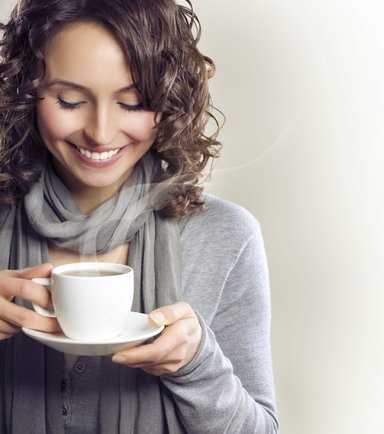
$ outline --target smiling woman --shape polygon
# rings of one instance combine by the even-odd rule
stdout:
[[[53,165],[60,178],[64,180],[80,208],[88,213],[114,195],[131,175],[136,164],[154,143],[157,133],[157,126],[154,113],[148,110],[144,110],[139,92],[132,83],[132,77],[127,56],[117,39],[102,26],[91,22],[81,22],[67,27],[48,41],[44,51],[45,75],[38,92],[40,99],[37,105],[37,120],[38,128],[44,143],[53,156]],[[90,46],[96,47],[89,51]]]
[[[148,119],[151,113],[157,128],[155,142],[150,150],[162,161],[163,171],[158,172],[156,180],[161,181],[177,178],[177,194],[170,198],[161,211],[162,216],[178,218],[199,211],[203,205],[201,195],[202,189],[198,183],[210,158],[217,157],[220,144],[216,140],[217,132],[210,136],[203,135],[208,119],[214,119],[207,82],[214,72],[214,63],[195,48],[200,36],[199,22],[191,10],[181,6],[178,10],[172,1],[162,0],[157,6],[145,3],[139,13],[136,1],[114,3],[109,14],[105,14],[103,2],[87,2],[81,5],[71,1],[61,7],[54,1],[46,4],[41,11],[26,0],[19,2],[13,13],[13,18],[4,29],[2,56],[4,61],[0,68],[3,81],[0,90],[5,125],[3,145],[0,150],[0,161],[4,162],[0,180],[0,203],[12,203],[29,190],[30,183],[37,179],[38,173],[30,162],[38,156],[41,140],[40,132],[36,130],[36,105],[43,80],[48,88],[60,84],[69,92],[68,86],[63,86],[63,81],[71,82],[71,90],[83,92],[56,94],[58,104],[70,111],[81,107],[85,95],[98,111],[93,113],[93,122],[99,122],[110,113],[106,112],[105,95],[94,95],[86,84],[90,80],[113,81],[117,71],[108,65],[107,56],[120,56],[118,82],[124,77],[124,97],[118,105],[129,114],[133,111],[145,111]],[[53,44],[64,44],[68,50],[65,60],[52,50]],[[104,118],[104,125],[95,125],[90,134],[111,134],[111,131],[102,131],[106,124]],[[45,77],[48,51],[52,59],[50,66],[55,76]],[[99,35],[92,39],[86,30],[92,26],[99,28]],[[78,80],[69,80],[71,72],[78,74]],[[83,31],[77,27],[80,22],[84,24]],[[52,22],[47,21],[48,14],[52,14]],[[119,86],[112,91],[123,90]],[[100,37],[107,34],[103,42]],[[80,34],[82,42],[76,39]],[[101,90],[107,86],[102,83]],[[26,135],[20,135],[21,129]]]
[[[20,0],[4,30],[0,79],[0,241],[7,248],[0,251],[0,432],[22,433],[186,433],[274,433],[278,431],[270,350],[270,308],[268,274],[262,236],[257,221],[244,208],[203,193],[199,183],[204,168],[220,147],[215,135],[206,137],[204,130],[212,110],[207,82],[214,70],[212,61],[200,53],[197,46],[201,28],[189,1],[187,8],[171,0],[46,0]],[[156,340],[133,348],[121,347],[108,357],[91,357],[89,352],[81,353],[79,358],[53,350],[49,342],[65,341],[68,345],[53,348],[65,350],[73,348],[56,319],[39,315],[30,305],[44,307],[50,304],[50,294],[38,278],[50,277],[53,266],[88,261],[128,264],[134,270],[133,312],[138,312],[155,327]],[[101,339],[96,330],[93,342],[104,348],[111,348],[109,340]],[[114,299],[114,288],[105,286],[105,300]],[[123,311],[132,319],[129,305],[123,304]],[[84,314],[78,310],[71,318]]]

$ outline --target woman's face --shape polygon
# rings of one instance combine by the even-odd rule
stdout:
[[[66,28],[55,35],[49,42],[44,52],[46,67],[46,74],[38,95],[43,98],[37,105],[37,117],[39,131],[46,146],[52,155],[55,169],[59,176],[72,192],[85,191],[96,188],[102,196],[104,191],[107,196],[114,194],[132,173],[135,165],[142,156],[149,150],[155,139],[157,131],[155,127],[154,113],[142,110],[140,96],[133,85],[127,57],[116,39],[102,26],[92,23],[81,22]]]

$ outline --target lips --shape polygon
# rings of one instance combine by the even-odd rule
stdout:
[[[114,164],[122,157],[126,150],[127,150],[128,146],[125,146],[121,148],[106,150],[101,150],[101,152],[89,151],[91,150],[81,148],[77,146],[72,143],[68,142],[71,146],[71,148],[75,154],[80,160],[83,163],[88,166],[100,168],[108,167]]]
[[[84,155],[88,158],[93,159],[91,160],[102,161],[107,160],[111,158],[119,152],[119,149],[112,150],[108,151],[100,152],[91,151],[76,147],[80,152],[83,156]]]

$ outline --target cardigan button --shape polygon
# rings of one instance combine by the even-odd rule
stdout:
[[[75,371],[78,373],[83,373],[85,370],[85,364],[81,362],[77,362],[75,365]]]
[[[68,416],[69,411],[68,410],[67,406],[65,405],[63,405],[62,410],[63,417],[64,416]]]
[[[69,386],[69,381],[67,379],[63,379],[61,383],[61,390],[64,391],[68,390]]]

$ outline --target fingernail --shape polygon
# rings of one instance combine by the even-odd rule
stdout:
[[[159,324],[164,322],[165,321],[165,317],[162,312],[156,311],[152,313],[151,312],[150,316],[154,322],[159,323]]]
[[[120,355],[115,355],[112,357],[112,361],[116,363],[123,363],[127,360],[126,359],[124,356]]]

